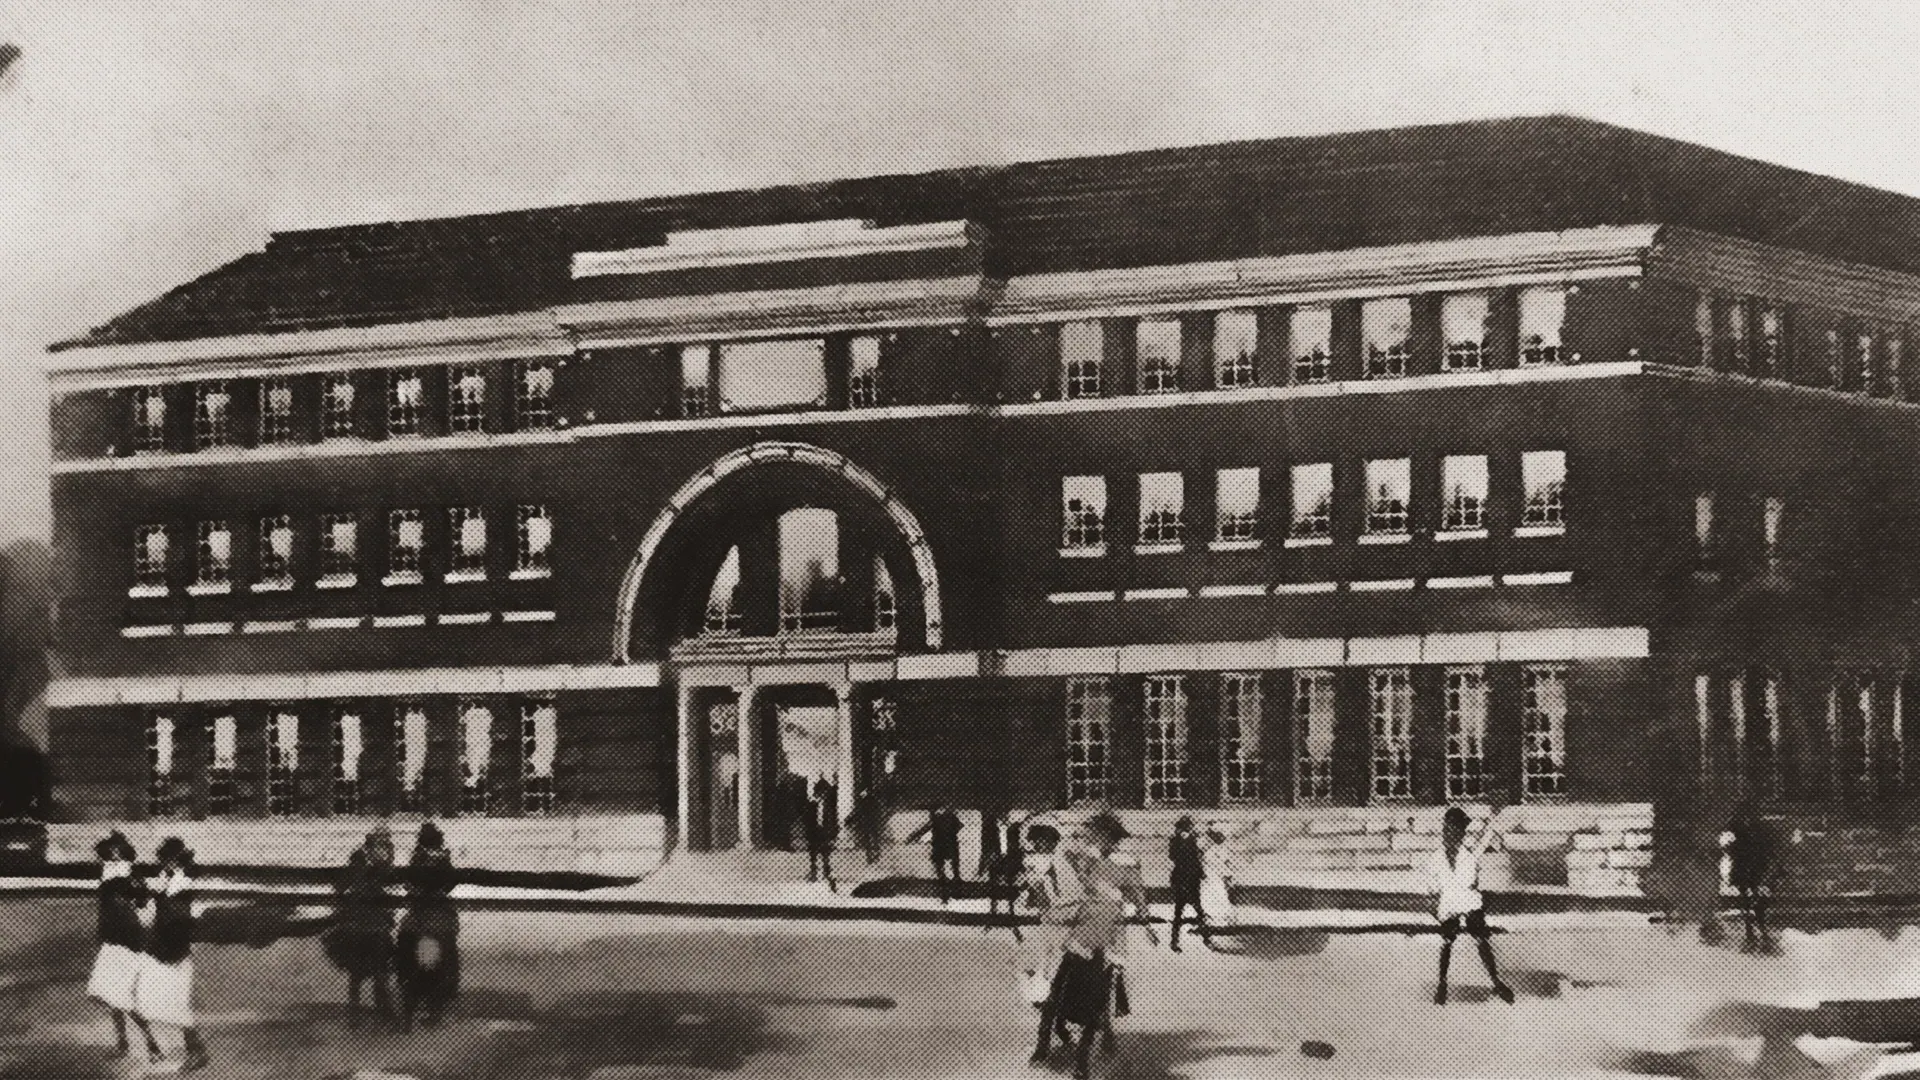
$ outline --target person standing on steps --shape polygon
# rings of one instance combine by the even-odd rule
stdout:
[[[953,898],[956,884],[962,880],[960,857],[960,836],[963,826],[961,820],[949,802],[943,801],[930,813],[928,822],[909,836],[906,842],[911,843],[923,836],[930,836],[931,858],[937,879],[941,903],[946,904]]]
[[[1430,891],[1436,896],[1436,912],[1442,939],[1435,1004],[1445,1006],[1448,998],[1448,974],[1453,944],[1463,929],[1476,940],[1479,955],[1492,983],[1492,992],[1510,1005],[1516,998],[1499,976],[1484,912],[1484,899],[1479,889],[1479,864],[1494,836],[1493,821],[1503,804],[1491,800],[1490,815],[1473,847],[1464,845],[1470,817],[1461,807],[1449,806],[1444,813],[1441,847],[1435,851],[1430,867]]]
[[[130,1016],[144,1037],[150,1061],[158,1063],[163,1055],[151,1028],[134,1010],[134,996],[140,965],[143,929],[137,908],[141,898],[133,874],[134,849],[124,835],[116,830],[97,844],[94,851],[101,862],[101,877],[97,895],[99,949],[87,985],[87,996],[109,1009],[114,1026],[117,1048],[116,1057],[126,1057],[131,1052],[126,1023]]]
[[[180,1072],[193,1072],[210,1064],[208,1053],[197,1027],[193,1005],[194,971],[192,956],[196,903],[191,874],[193,865],[192,854],[178,837],[167,837],[157,850],[158,872],[150,887],[151,923],[143,937],[143,953],[134,991],[134,1013],[144,1025],[156,1023],[178,1028],[182,1034],[185,1057]]]
[[[1177,821],[1168,849],[1171,867],[1170,884],[1173,897],[1171,948],[1173,952],[1181,952],[1180,939],[1185,910],[1190,907],[1193,912],[1193,922],[1204,943],[1208,943],[1208,930],[1205,912],[1202,905],[1201,889],[1205,870],[1201,849],[1191,816],[1183,816]]]
[[[805,830],[809,861],[808,882],[823,878],[831,890],[837,892],[837,883],[834,879],[831,862],[840,826],[837,789],[822,776],[816,779],[807,807]]]

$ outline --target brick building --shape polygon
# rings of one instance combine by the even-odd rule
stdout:
[[[55,548],[65,563],[50,734],[68,817],[190,832],[205,858],[331,863],[373,817],[444,816],[468,863],[641,871],[675,844],[698,850],[780,843],[795,783],[836,777],[842,806],[870,784],[901,814],[946,797],[968,810],[1116,805],[1147,836],[1188,812],[1234,832],[1252,881],[1400,886],[1431,838],[1436,805],[1512,792],[1519,829],[1497,869],[1519,887],[1636,890],[1657,806],[1762,800],[1811,834],[1900,820],[1908,793],[1904,700],[1920,578],[1901,541],[1920,529],[1920,380],[1904,353],[1920,302],[1920,201],[1587,121],[1544,118],[1245,143],[483,216],[294,232],[52,351]]]

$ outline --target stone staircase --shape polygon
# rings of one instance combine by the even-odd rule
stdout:
[[[825,884],[807,882],[808,856],[802,851],[738,849],[720,852],[673,852],[645,882],[679,899],[737,899],[743,886],[753,887],[753,892],[768,891],[776,898],[790,891],[797,898],[811,897],[826,890]],[[841,894],[847,893],[852,887],[884,872],[884,867],[869,867],[862,854],[843,850],[835,853],[833,864]]]

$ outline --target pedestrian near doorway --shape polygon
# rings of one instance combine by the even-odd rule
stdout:
[[[196,917],[196,897],[192,878],[193,854],[178,837],[167,837],[157,850],[158,870],[148,887],[146,925],[140,967],[135,983],[132,1012],[146,1024],[160,1024],[180,1029],[185,1050],[180,1072],[195,1071],[211,1063],[197,1026],[194,1007],[194,971],[192,947]]]
[[[94,848],[102,866],[97,895],[98,953],[87,984],[87,995],[109,1011],[115,1031],[117,1058],[131,1053],[127,1027],[130,1017],[144,1038],[150,1061],[158,1063],[163,1055],[151,1028],[134,1010],[134,996],[139,972],[143,931],[138,910],[141,895],[133,875],[134,849],[123,834],[115,830]]]
[[[960,859],[960,835],[963,827],[961,820],[949,802],[943,801],[930,812],[928,821],[906,838],[909,844],[924,836],[929,837],[931,859],[937,880],[940,899],[943,904],[949,903],[955,894],[955,887],[962,879]]]
[[[1170,884],[1173,896],[1173,913],[1170,948],[1175,952],[1180,952],[1181,929],[1186,920],[1183,913],[1190,908],[1193,914],[1193,922],[1204,943],[1210,944],[1205,911],[1203,907],[1201,891],[1205,871],[1202,851],[1191,816],[1183,816],[1177,821],[1168,849],[1171,867]]]
[[[832,856],[837,840],[840,824],[837,789],[821,776],[813,785],[806,815],[806,839],[809,858],[808,881],[824,880],[832,891],[838,892],[832,868]]]
[[[1475,843],[1469,848],[1465,841],[1470,822],[1467,812],[1458,806],[1448,807],[1444,813],[1441,846],[1435,853],[1430,864],[1430,889],[1436,898],[1436,913],[1442,939],[1435,1004],[1445,1006],[1448,998],[1449,965],[1455,940],[1463,930],[1474,939],[1495,995],[1511,1005],[1515,995],[1500,978],[1485,917],[1484,899],[1479,889],[1480,861],[1495,835],[1492,822],[1500,807],[1496,802]]]
[[[1747,951],[1760,951],[1770,946],[1772,941],[1767,922],[1768,907],[1777,876],[1777,852],[1771,830],[1750,808],[1744,808],[1729,826],[1726,846],[1726,880],[1736,891],[1744,932],[1744,945]]]
[[[871,786],[862,786],[857,791],[853,801],[852,810],[846,821],[864,853],[869,866],[877,864],[880,856],[883,823],[879,799]]]

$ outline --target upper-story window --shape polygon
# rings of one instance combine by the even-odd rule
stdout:
[[[714,405],[711,388],[712,347],[705,344],[683,346],[680,351],[681,393],[681,416],[688,418],[702,417],[711,414]]]
[[[1487,366],[1491,343],[1490,322],[1490,298],[1485,292],[1448,295],[1442,300],[1442,319],[1445,348],[1442,367],[1448,371],[1482,370]]]
[[[1556,364],[1562,361],[1563,340],[1568,292],[1563,286],[1543,286],[1522,289],[1519,295],[1519,362],[1523,367]]]
[[[356,388],[351,373],[331,373],[326,376],[322,396],[322,438],[329,439],[352,437],[356,432],[355,415]]]
[[[358,559],[357,555],[358,521],[352,514],[329,514],[322,516],[319,541],[320,549],[320,576],[316,584],[319,588],[350,588],[357,581]]]
[[[1101,396],[1103,388],[1104,331],[1099,322],[1075,322],[1062,325],[1059,332],[1062,379],[1062,396],[1067,399],[1087,398]]]
[[[283,591],[291,588],[293,583],[294,530],[291,518],[285,515],[275,515],[259,519],[256,580],[251,588],[255,591]]]
[[[167,405],[164,387],[135,387],[131,393],[131,429],[133,450],[139,453],[163,452],[166,447],[165,432]]]
[[[1107,506],[1106,480],[1104,476],[1069,476],[1062,479],[1063,529],[1061,547],[1065,551],[1098,552],[1105,549],[1104,523]]]
[[[1140,474],[1140,524],[1138,544],[1142,550],[1158,550],[1177,549],[1184,541],[1184,479],[1182,474],[1174,472]]]
[[[1295,308],[1290,315],[1290,347],[1293,363],[1293,379],[1296,384],[1322,383],[1331,379],[1332,363],[1332,308],[1327,305],[1313,305]]]
[[[539,505],[521,505],[516,508],[516,535],[515,568],[510,575],[516,579],[548,577],[551,572],[551,552],[553,536],[553,519],[547,507]]]
[[[170,547],[170,531],[167,525],[148,525],[136,528],[134,547],[134,583],[130,591],[132,595],[164,595],[168,589],[168,570]]]
[[[1140,392],[1145,394],[1177,392],[1180,388],[1181,324],[1177,318],[1141,319],[1136,328],[1137,356]]]
[[[522,812],[531,815],[551,813],[556,801],[554,771],[558,733],[556,703],[551,697],[526,700],[521,707],[522,781]]]
[[[1715,494],[1709,491],[1696,493],[1694,504],[1694,529],[1697,554],[1702,558],[1712,555],[1715,545]]]
[[[1256,543],[1258,532],[1258,509],[1260,494],[1260,470],[1256,467],[1220,469],[1216,474],[1216,539],[1220,544],[1243,545]]]
[[[1715,301],[1712,293],[1702,292],[1696,298],[1694,317],[1694,328],[1700,367],[1714,367],[1715,341]]]
[[[452,433],[482,433],[486,426],[487,370],[483,364],[454,365],[448,372],[448,426]]]
[[[259,443],[264,446],[294,442],[294,394],[292,380],[285,377],[269,377],[261,380],[258,386]]]
[[[743,620],[739,591],[741,579],[740,550],[737,545],[728,550],[710,587],[703,620],[703,633],[710,635],[737,635],[742,630]]]
[[[489,777],[494,736],[494,718],[490,709],[477,702],[465,702],[460,706],[459,725],[461,735],[459,759],[461,786],[459,809],[462,814],[485,815],[491,811],[491,786]]]
[[[1331,535],[1333,488],[1332,464],[1324,463],[1294,465],[1291,469],[1289,538],[1295,540],[1327,540]]]
[[[423,515],[419,509],[398,509],[390,512],[388,535],[388,567],[384,583],[388,585],[413,584],[422,581],[422,556],[425,544]]]
[[[1485,510],[1488,495],[1488,458],[1484,455],[1445,456],[1442,463],[1442,517],[1440,529],[1441,534],[1483,534],[1486,527]]]
[[[876,555],[873,560],[873,588],[872,607],[873,629],[878,632],[897,631],[899,615],[898,599],[891,572],[882,557]]]
[[[882,405],[881,369],[881,341],[877,336],[854,337],[849,343],[847,399],[851,408],[868,408]]]
[[[1409,528],[1410,478],[1410,459],[1401,458],[1368,461],[1365,466],[1366,479],[1364,533],[1366,537],[1388,538],[1406,536]]]
[[[1825,373],[1828,385],[1834,388],[1841,388],[1844,384],[1846,369],[1841,331],[1837,328],[1830,327],[1825,330],[1823,345]]]
[[[1904,334],[1899,331],[1890,331],[1886,336],[1883,347],[1885,376],[1883,389],[1886,394],[1898,400],[1905,400],[1904,349]]]
[[[513,394],[514,426],[516,430],[544,430],[554,426],[553,396],[556,369],[553,361],[544,358],[515,361],[514,368]]]
[[[1411,319],[1411,301],[1402,297],[1367,300],[1362,305],[1364,376],[1369,379],[1400,377],[1407,375],[1410,353]]]
[[[1256,357],[1257,353],[1258,321],[1253,312],[1227,311],[1215,315],[1213,345],[1216,368],[1216,386],[1222,390],[1253,386],[1257,381]]]
[[[1525,452],[1522,457],[1522,481],[1524,500],[1521,531],[1559,532],[1565,529],[1565,501],[1566,455],[1563,450]]]
[[[1848,379],[1852,387],[1871,394],[1876,390],[1874,373],[1875,337],[1870,328],[1861,327],[1849,336],[1849,344],[1847,360]]]
[[[225,521],[199,521],[196,531],[195,562],[195,583],[190,591],[198,593],[227,592],[231,586],[231,530]]]
[[[425,376],[419,368],[400,368],[388,372],[387,417],[386,433],[390,438],[422,435],[425,398]]]
[[[449,512],[449,527],[451,542],[451,551],[446,581],[483,580],[486,576],[487,546],[488,535],[486,515],[483,507],[453,507]]]
[[[1782,532],[1786,507],[1784,499],[1777,496],[1770,496],[1765,501],[1763,507],[1763,548],[1765,556],[1770,560],[1778,559],[1780,553]]]
[[[1736,372],[1747,372],[1751,370],[1752,359],[1751,340],[1751,308],[1745,299],[1733,298],[1724,302],[1720,314],[1721,332],[1726,368]]]
[[[194,385],[194,443],[196,450],[230,445],[232,441],[231,418],[232,395],[227,383],[218,380]]]
[[[1787,337],[1786,316],[1783,308],[1773,303],[1760,307],[1756,321],[1755,366],[1756,373],[1763,376],[1774,376],[1782,373],[1787,362]]]
[[[827,394],[824,339],[814,338],[725,343],[719,347],[719,403],[722,411],[749,411],[825,404]]]

